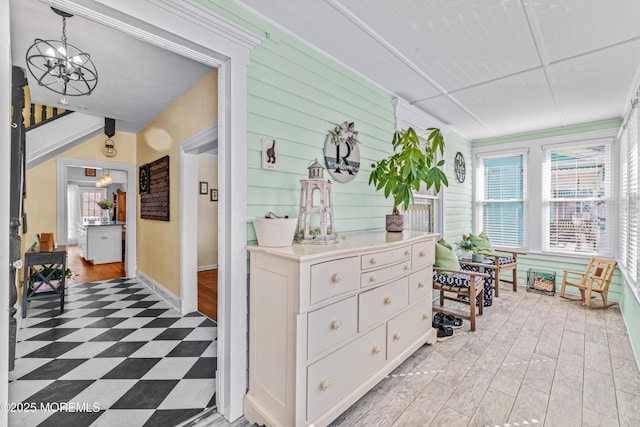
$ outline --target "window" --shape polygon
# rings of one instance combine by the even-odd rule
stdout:
[[[482,230],[487,234],[494,245],[499,246],[520,248],[526,246],[526,235],[525,231],[526,219],[526,211],[525,206],[527,195],[526,152],[503,155],[488,155],[479,157],[479,175],[481,179],[477,186],[476,211],[478,218],[482,218]]]
[[[427,190],[423,182],[419,191],[414,193],[414,202],[410,204],[406,210],[402,209],[403,219],[403,228],[407,231],[441,232],[439,219],[441,206],[440,201],[440,194],[436,193],[435,186]],[[419,137],[420,141],[424,147],[427,143],[427,138]],[[440,154],[436,153],[436,163],[440,158]]]
[[[553,147],[544,147],[543,184],[543,249],[547,251],[593,255],[610,256],[607,228],[607,217],[610,210],[611,184],[610,174],[611,143],[599,142],[595,143]]]
[[[639,114],[637,106],[634,106],[624,125],[619,138],[620,148],[620,186],[619,197],[620,201],[619,226],[618,261],[632,287],[636,287],[636,294],[640,295],[640,282],[638,275],[640,267],[638,259],[639,254],[638,249],[638,211],[640,207],[638,189],[639,152],[638,147],[639,139],[638,130]]]
[[[81,217],[101,217],[101,212],[97,202],[101,200],[106,199],[106,190],[102,189],[88,189],[84,188],[80,189],[81,201]]]

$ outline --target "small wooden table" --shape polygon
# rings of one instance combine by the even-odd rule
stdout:
[[[60,298],[60,314],[64,313],[64,305],[66,281],[66,268],[67,250],[66,246],[59,246],[52,251],[41,251],[31,249],[25,253],[24,280],[24,285],[22,304],[22,317],[25,318],[27,314],[28,301],[32,300],[43,299]],[[58,270],[63,271],[59,280],[53,278],[53,273]],[[30,287],[30,282],[33,278],[34,282]],[[33,268],[37,266],[42,266],[42,268]]]

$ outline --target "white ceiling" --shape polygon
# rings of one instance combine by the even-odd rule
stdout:
[[[241,0],[240,4],[307,42],[383,88],[439,119],[467,138],[476,140],[618,118],[624,113],[631,94],[637,87],[640,67],[640,0]],[[78,16],[67,19],[68,41],[90,54],[99,72],[98,86],[91,96],[67,97],[70,109],[100,116],[116,118],[116,129],[137,132],[208,71],[208,67]],[[15,65],[25,67],[25,53],[35,38],[59,40],[61,33],[61,18],[52,12],[44,0],[10,0],[12,58]],[[62,96],[30,84],[34,102],[55,106]]]
[[[68,96],[68,109],[103,117],[116,118],[116,130],[135,132],[140,130],[210,70],[207,66],[129,36],[121,32],[79,16],[67,18],[67,31],[68,42],[90,54],[98,72],[99,79],[95,91],[89,96]],[[26,69],[25,55],[35,38],[60,40],[62,29],[62,18],[53,12],[47,4],[37,0],[10,0],[12,64]],[[33,103],[62,107],[58,103],[62,96],[35,84],[29,84]],[[30,83],[36,79],[27,72],[27,77]]]
[[[467,138],[476,140],[581,124],[622,117],[633,92],[637,88],[640,65],[640,0],[283,0],[238,0],[239,3],[300,38],[382,87],[442,121]]]

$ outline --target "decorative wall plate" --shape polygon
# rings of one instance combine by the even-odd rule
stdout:
[[[464,183],[466,176],[466,166],[464,157],[461,152],[457,152],[455,156],[454,163],[454,168],[456,179],[459,183]]]
[[[343,183],[349,182],[355,178],[359,170],[360,162],[360,155],[359,148],[357,144],[358,132],[354,130],[354,123],[345,121],[329,133],[325,141],[324,150],[324,157],[327,170],[333,179],[338,182]]]

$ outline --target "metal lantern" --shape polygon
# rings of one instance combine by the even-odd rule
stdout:
[[[300,204],[298,220],[297,233],[299,243],[314,243],[327,244],[336,242],[333,226],[333,215],[332,202],[331,181],[323,178],[323,173],[324,167],[316,160],[308,167],[309,173],[309,178],[300,180],[301,184]],[[318,216],[319,227],[313,227],[312,222],[315,215]]]

